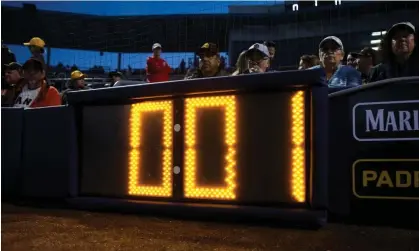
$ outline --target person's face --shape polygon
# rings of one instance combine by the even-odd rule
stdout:
[[[358,60],[358,67],[359,71],[366,73],[368,72],[373,65],[372,59],[371,57],[361,56]]]
[[[31,53],[36,53],[40,52],[40,49],[36,46],[29,46],[29,49]]]
[[[25,79],[27,80],[29,84],[36,84],[42,82],[45,77],[45,73],[46,72],[33,69],[26,69],[25,71],[24,69],[24,74],[23,74]]]
[[[220,58],[217,54],[209,52],[207,52],[200,55],[199,67],[202,73],[203,71],[204,75],[206,73],[217,71],[221,63]]]
[[[267,57],[258,51],[254,50],[248,54],[249,62],[249,69],[255,68],[259,70],[257,71],[262,73],[266,71],[269,66],[269,57]]]
[[[276,50],[275,47],[268,47],[268,50],[271,58],[273,58],[275,55]]]
[[[347,57],[347,65],[352,67],[356,68],[357,66],[358,61],[357,58],[350,54]]]
[[[300,60],[299,65],[298,71],[299,70],[304,70],[309,68],[307,64],[302,60]]]
[[[119,76],[112,76],[112,78],[114,82],[115,84],[116,82],[121,80],[121,77]]]
[[[320,61],[326,66],[334,66],[338,65],[342,61],[344,54],[343,52],[337,43],[333,41],[327,41],[327,43],[326,41],[320,50],[319,49],[319,53]]]
[[[157,48],[153,50],[153,55],[157,57],[160,57],[162,49],[161,51],[161,48]]]
[[[84,88],[85,84],[85,82],[83,78],[76,80],[76,86],[79,88]]]
[[[392,37],[392,49],[393,53],[397,56],[402,55],[410,55],[414,49],[415,45],[415,41],[414,34],[407,30],[397,30]]]
[[[14,84],[15,83],[21,78],[19,72],[17,70],[13,70],[7,69],[5,72],[5,81],[10,84]]]

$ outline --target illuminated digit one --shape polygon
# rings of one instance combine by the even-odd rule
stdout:
[[[132,105],[130,115],[130,141],[129,164],[129,182],[128,191],[129,195],[144,196],[167,197],[172,196],[172,177],[171,173],[172,161],[172,132],[173,114],[172,101],[162,101],[158,102],[145,102]],[[156,113],[163,112],[163,134],[162,143],[163,147],[162,158],[162,181],[160,185],[156,186],[151,186],[139,184],[140,174],[141,143],[143,135],[141,135],[142,117],[143,113]]]
[[[184,165],[185,169],[184,182],[184,197],[189,198],[226,199],[225,200],[236,198],[236,101],[235,96],[214,96],[212,97],[187,98],[185,102],[185,143],[186,147],[185,152],[185,161]],[[224,140],[227,150],[225,156],[225,167],[224,167],[226,175],[225,180],[225,185],[221,187],[207,187],[197,185],[197,172],[198,168],[196,158],[198,149],[196,149],[196,129],[197,120],[196,115],[198,109],[214,108],[212,107],[220,107],[224,108],[225,115]]]
[[[292,119],[291,117],[292,125],[292,195],[294,199],[298,202],[305,202],[305,152],[304,148],[305,138],[304,124],[305,120],[304,111],[304,91],[299,91],[292,97],[291,101]]]

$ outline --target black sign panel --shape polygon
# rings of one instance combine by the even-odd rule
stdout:
[[[352,170],[353,194],[357,197],[363,199],[406,199],[410,200],[415,199],[419,199],[419,159],[364,159],[356,161],[353,165]]]
[[[354,106],[352,112],[353,118],[353,137],[359,141],[412,141],[419,140],[419,100],[407,100],[403,101],[391,101],[381,102],[359,103]]]
[[[199,200],[226,201],[230,203],[255,204],[304,203],[309,193],[308,189],[309,155],[306,155],[310,130],[304,127],[309,125],[307,114],[310,108],[305,106],[305,91],[293,91],[292,92],[189,97],[185,98],[145,101],[132,105],[98,106],[88,106],[83,109],[83,126],[81,195],[88,195],[114,197],[124,197],[175,201],[184,200]]]

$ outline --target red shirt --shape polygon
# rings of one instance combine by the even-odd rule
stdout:
[[[154,56],[152,57],[148,57],[147,60],[147,65],[146,69],[147,75],[147,81],[150,82],[160,82],[169,81],[169,74],[171,70],[170,66],[167,63],[164,59],[160,58],[155,58]]]

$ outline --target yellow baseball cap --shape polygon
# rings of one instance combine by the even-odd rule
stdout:
[[[34,37],[28,42],[24,43],[25,46],[36,46],[42,48],[44,48],[45,44],[44,40],[38,37]]]
[[[82,73],[81,71],[77,70],[75,72],[74,70],[71,74],[71,78],[72,80],[79,79],[87,77],[87,75]]]

